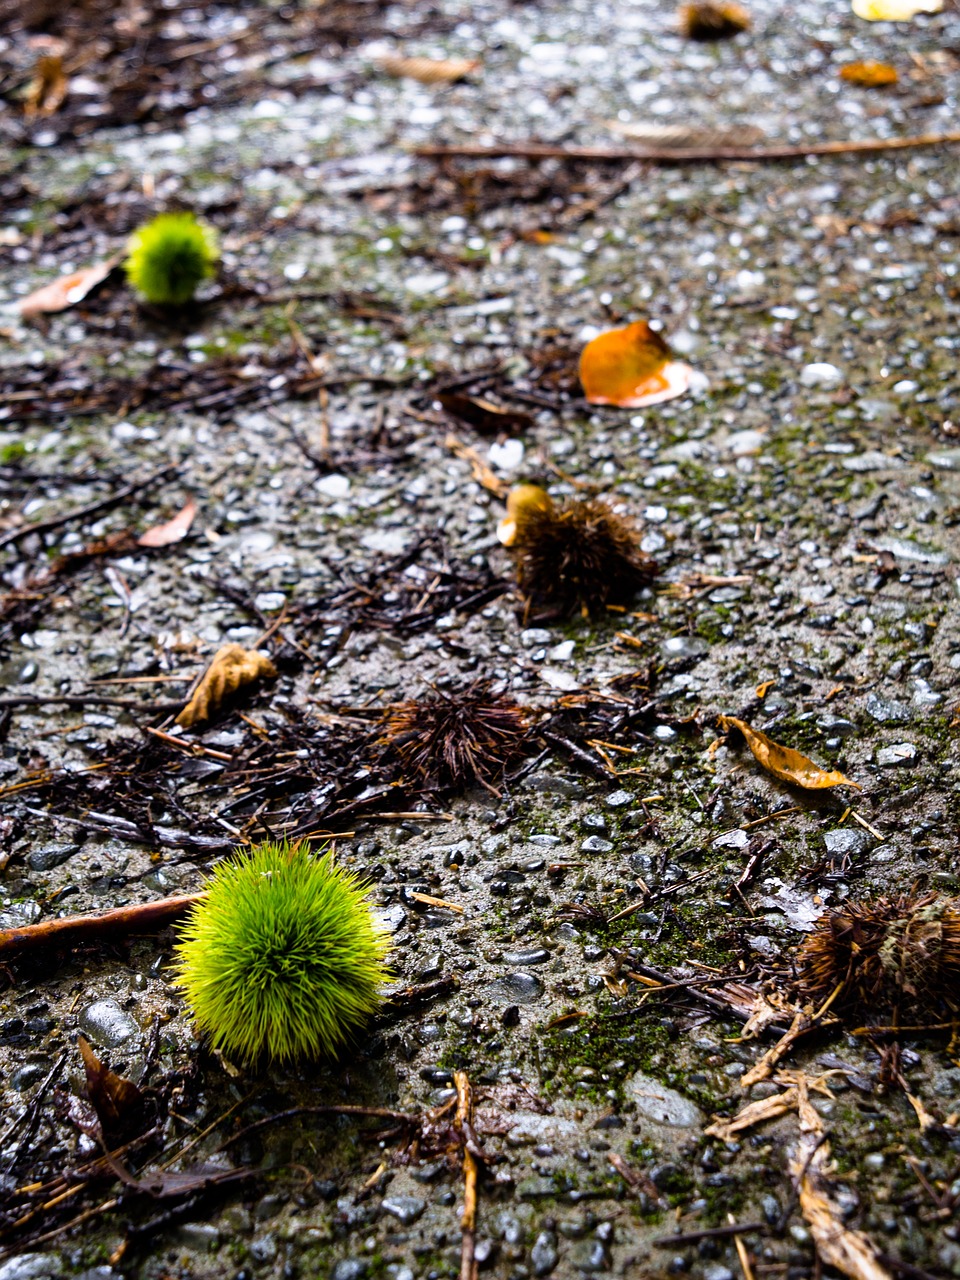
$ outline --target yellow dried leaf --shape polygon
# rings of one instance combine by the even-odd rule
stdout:
[[[276,678],[277,672],[271,660],[255,650],[247,650],[238,644],[228,644],[218,650],[189,701],[177,717],[176,723],[187,729],[208,720],[218,712],[227,698],[243,687],[262,680]]]
[[[869,21],[908,21],[920,13],[936,13],[942,10],[944,0],[852,0],[852,11],[856,16]]]
[[[426,57],[405,57],[398,55],[387,55],[377,60],[379,67],[388,75],[405,78],[411,78],[428,85],[453,83],[464,78],[479,68],[481,64],[480,60],[459,58],[434,59]]]
[[[731,728],[739,730],[757,761],[769,772],[779,779],[807,789],[824,789],[842,785],[850,785],[860,790],[858,785],[838,771],[826,771],[797,751],[777,743],[738,718],[720,715],[717,722],[725,733]]]

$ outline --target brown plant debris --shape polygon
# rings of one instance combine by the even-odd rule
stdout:
[[[518,583],[529,604],[552,606],[559,614],[596,614],[608,604],[628,603],[640,588],[650,583],[660,570],[654,560],[639,549],[639,533],[633,523],[600,500],[569,501],[559,506],[537,486],[525,485],[513,490],[508,498],[506,517],[499,529],[500,540],[509,547],[515,559]]]
[[[912,1010],[910,1022],[918,1009],[927,1014],[956,1010],[960,960],[960,902],[955,899],[942,899],[933,893],[920,897],[904,896],[847,904],[822,916],[797,953],[801,993],[815,1003],[827,998],[840,987],[832,1008],[884,1017],[906,1005]]]
[[[467,77],[482,65],[479,59],[453,58],[434,59],[427,57],[407,57],[400,55],[386,55],[378,59],[378,66],[388,75],[400,78],[410,78],[427,85],[450,84]]]
[[[682,5],[677,13],[682,34],[692,40],[708,42],[731,38],[751,28],[751,16],[746,8],[736,3],[707,2]]]
[[[260,681],[277,678],[277,671],[271,660],[255,650],[246,650],[238,644],[227,644],[218,650],[189,701],[177,717],[177,724],[185,728],[191,728],[212,718],[220,711],[227,700],[240,689]]]
[[[842,784],[860,789],[858,785],[838,771],[826,771],[794,749],[783,746],[738,718],[722,715],[717,718],[721,730],[726,733],[732,728],[742,734],[755,758],[769,772],[779,779],[810,790],[828,789]]]
[[[113,1072],[98,1057],[86,1039],[81,1034],[77,1042],[85,1070],[87,1095],[96,1112],[105,1142],[111,1147],[134,1135],[144,1125],[144,1097],[138,1086],[132,1081]]]
[[[526,712],[513,701],[494,692],[489,681],[476,681],[468,686],[448,692],[437,690],[428,698],[407,700],[389,709],[385,714],[382,740],[389,754],[396,756],[405,771],[433,786],[458,791],[478,783],[491,791],[509,764],[524,753],[527,739],[528,718]]]

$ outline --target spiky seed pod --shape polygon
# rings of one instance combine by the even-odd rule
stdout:
[[[500,525],[500,536],[514,556],[520,589],[532,604],[552,605],[562,615],[599,612],[608,604],[626,603],[659,572],[656,562],[639,548],[640,535],[633,523],[599,500],[571,501],[559,506],[536,486],[523,486],[509,494],[507,518]],[[521,497],[512,503],[515,493]]]
[[[207,897],[194,908],[181,930],[177,945],[177,977],[198,1028],[209,1036],[212,1047],[245,1064],[262,1057],[282,1062],[334,1055],[381,1004],[388,944],[385,931],[367,903],[365,887],[355,875],[335,865],[329,854],[316,859],[305,845],[266,843],[218,867],[208,885]]]
[[[708,42],[731,38],[749,29],[752,21],[749,11],[741,4],[716,0],[712,2],[683,4],[678,11],[680,31],[689,39]]]
[[[869,1011],[882,1016],[894,1009],[933,1012],[945,1007],[955,1011],[960,1002],[960,902],[931,894],[921,897],[904,896],[849,904],[822,916],[797,954],[801,993],[815,1003],[825,1001],[839,985],[840,989],[830,1008]]]
[[[528,724],[527,714],[515,702],[492,692],[489,681],[476,681],[468,686],[449,692],[438,690],[422,700],[407,700],[389,709],[385,716],[381,741],[407,774],[444,790],[461,791],[477,783],[493,791],[493,783],[502,776],[508,764],[523,753]]]
[[[190,300],[203,280],[214,275],[219,261],[218,239],[214,229],[188,212],[161,214],[134,232],[128,243],[128,255],[125,267],[130,284],[149,303],[164,306],[181,306]]]

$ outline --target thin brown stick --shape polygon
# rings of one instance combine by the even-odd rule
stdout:
[[[40,707],[48,705],[62,705],[70,707],[83,707],[89,705],[113,706],[141,711],[148,715],[157,714],[180,709],[183,705],[183,699],[174,702],[146,703],[137,699],[113,698],[92,693],[77,695],[52,696],[36,695],[24,695],[0,697],[0,708],[15,708]]]
[[[468,1075],[463,1071],[454,1071],[454,1078],[457,1094],[456,1126],[463,1135],[464,1206],[461,1221],[462,1234],[460,1280],[476,1280],[477,1266],[475,1255],[476,1237],[478,1163],[471,1149],[470,1135],[472,1116],[472,1093]]]
[[[179,470],[178,464],[169,464],[141,481],[135,482],[117,491],[109,497],[73,510],[63,515],[17,527],[0,537],[0,548],[14,544],[34,533],[44,533],[62,526],[75,520],[85,518],[113,508],[135,494],[149,487]]]
[[[383,1108],[344,1104],[338,1105],[297,1106],[264,1118],[245,1127],[223,1141],[214,1154],[219,1153],[235,1143],[273,1124],[305,1115],[344,1115],[362,1118],[367,1117],[391,1120],[402,1124],[415,1125],[419,1117],[407,1113]]]
[[[134,904],[105,912],[51,919],[31,925],[0,931],[0,957],[8,957],[39,949],[68,947],[83,942],[97,941],[139,933],[150,933],[164,928],[206,897],[204,893],[166,898],[146,903]]]
[[[867,154],[960,143],[960,131],[939,134],[927,134],[888,139],[849,140],[803,144],[794,146],[699,148],[674,149],[606,147],[565,147],[534,142],[508,143],[486,146],[475,144],[419,146],[412,153],[422,158],[508,158],[579,160],[609,163],[644,161],[655,164],[664,164],[784,161],[816,156]]]
[[[749,1222],[747,1223],[738,1223],[697,1231],[682,1233],[655,1238],[651,1243],[657,1247],[668,1248],[698,1242],[702,1240],[726,1237],[732,1235],[760,1232],[765,1233],[770,1232],[767,1224],[759,1222]]]

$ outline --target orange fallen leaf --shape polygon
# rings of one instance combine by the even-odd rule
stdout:
[[[847,82],[862,87],[882,87],[896,84],[899,79],[898,73],[892,65],[874,61],[847,63],[840,68],[840,78]]]
[[[134,1082],[118,1075],[103,1064],[84,1036],[80,1035],[77,1041],[86,1074],[87,1094],[97,1114],[104,1137],[109,1143],[116,1143],[138,1127],[143,1117],[145,1101],[142,1092]]]
[[[779,779],[807,789],[826,789],[841,785],[850,785],[860,790],[860,786],[838,771],[825,771],[799,752],[777,743],[760,731],[754,729],[744,721],[735,717],[720,715],[717,720],[722,731],[727,732],[732,728],[739,730],[757,761],[769,772]]]
[[[524,514],[537,510],[548,512],[553,508],[553,501],[546,492],[538,486],[527,484],[512,488],[506,499],[506,516],[498,523],[497,536],[502,545],[509,547],[516,542],[518,530],[518,522],[522,521]]]
[[[449,58],[437,59],[425,57],[406,57],[399,55],[385,55],[377,60],[378,66],[388,75],[405,78],[412,78],[423,84],[448,84],[463,79],[481,66],[480,59]]]
[[[277,671],[271,660],[255,650],[247,650],[235,643],[223,646],[218,650],[187,704],[175,719],[178,725],[188,728],[209,720],[218,712],[229,697],[241,688],[264,679],[276,679]]]
[[[680,396],[689,389],[691,370],[687,364],[674,360],[667,342],[645,321],[637,321],[625,327],[605,331],[588,343],[580,358],[579,373],[586,399],[593,404],[607,404],[625,408],[637,408],[657,404]]]
[[[16,305],[17,309],[24,318],[31,318],[40,314],[60,312],[79,303],[98,285],[103,282],[119,262],[120,258],[113,258],[61,277],[21,299]]]
[[[165,547],[180,541],[187,535],[197,513],[197,505],[191,497],[184,507],[171,520],[146,530],[137,540],[137,544],[144,547],[153,548]]]

